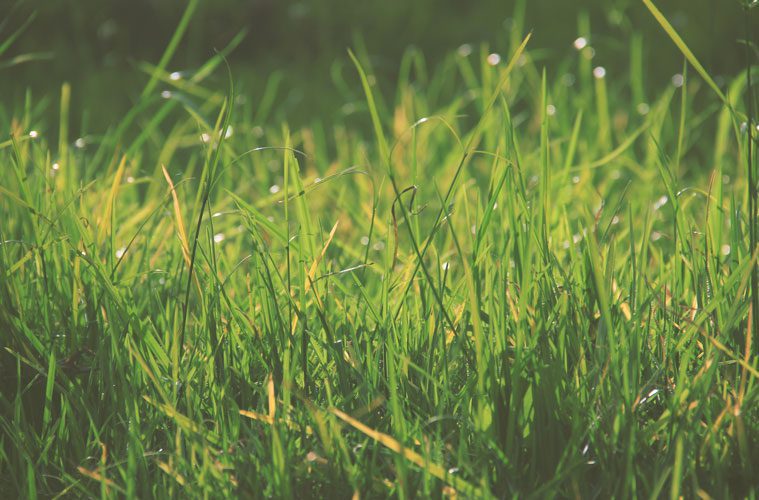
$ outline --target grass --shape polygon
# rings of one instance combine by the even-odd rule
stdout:
[[[109,129],[69,137],[71,86],[63,84],[59,98],[33,96],[0,110],[0,122],[11,137],[0,144],[0,160],[6,174],[0,182],[0,328],[2,332],[0,416],[0,492],[19,497],[386,497],[756,497],[759,456],[759,359],[756,354],[756,158],[749,145],[756,140],[747,71],[720,88],[653,3],[643,1],[683,53],[684,70],[647,100],[643,73],[608,74],[592,66],[590,44],[575,51],[560,66],[543,68],[526,38],[516,37],[497,63],[487,47],[454,53],[433,69],[413,50],[400,63],[399,82],[377,81],[365,52],[349,53],[365,98],[347,104],[357,111],[341,123],[292,130],[265,120],[275,97],[235,95],[231,68],[229,89],[220,92],[206,78],[224,67],[223,50],[197,71],[175,79],[167,69],[197,2],[191,2],[158,66],[144,66],[150,78],[133,109]],[[629,45],[631,67],[642,68],[641,41]],[[590,33],[586,17],[580,19],[579,33]],[[513,30],[523,32],[523,19],[516,15]]]

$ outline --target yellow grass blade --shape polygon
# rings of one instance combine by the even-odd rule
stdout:
[[[274,419],[267,415],[253,411],[240,409],[239,412],[240,415],[250,419],[258,421],[269,425],[273,425]],[[284,423],[288,428],[300,431],[302,428],[296,423],[291,420],[286,420],[281,418],[277,420],[280,423]],[[313,434],[313,429],[309,426],[305,426],[305,432],[308,436]]]
[[[747,332],[745,342],[745,348],[744,363],[742,363],[742,370],[738,396],[738,407],[742,406],[745,394],[747,379],[747,366],[750,366],[752,341],[752,328],[754,311],[752,306],[749,306],[749,311],[747,325]]]
[[[184,476],[175,470],[172,466],[165,462],[161,461],[156,461],[156,463],[160,469],[175,480],[180,486],[185,486],[186,482]]]
[[[267,388],[268,388],[268,400],[269,414],[269,418],[273,423],[276,413],[276,399],[274,385],[273,375],[271,373],[269,376]]]
[[[81,474],[94,480],[104,484],[113,489],[123,494],[126,492],[121,488],[112,480],[103,476],[98,472],[91,470],[85,468],[81,466],[77,466],[77,471]]]
[[[102,242],[105,236],[106,232],[110,227],[114,204],[116,198],[121,184],[126,164],[126,156],[123,155],[114,177],[107,199],[103,217],[100,222],[98,232],[98,242]]]
[[[174,185],[168,172],[163,164],[161,168],[169,186],[173,201],[173,205],[177,224],[177,228],[181,244],[182,252],[188,267],[190,267],[190,255],[187,235],[183,221],[179,202]]]
[[[306,283],[305,287],[305,291],[308,292],[311,286],[311,281],[314,277],[319,264],[323,258],[334,237],[339,224],[339,219],[334,225],[329,234],[329,236],[321,252],[314,260],[308,272],[310,280]]]
[[[339,223],[339,219],[334,225],[324,246],[319,255],[317,255],[307,273],[308,275],[308,279],[305,285],[305,293],[307,293],[310,289],[318,267],[333,239]],[[292,324],[291,331],[294,335],[298,321],[298,316],[295,314]]]
[[[491,102],[488,107],[492,107],[494,104],[497,98],[498,91],[503,90],[503,87],[507,84],[508,77],[520,59],[532,35],[531,31],[523,40],[500,75],[500,80],[495,95],[491,97]]]
[[[718,349],[729,356],[732,360],[736,362],[742,366],[744,370],[750,372],[753,377],[759,378],[759,371],[755,368],[748,362],[749,357],[745,360],[736,355],[729,349],[715,338],[704,333],[703,335]]]
[[[487,498],[492,496],[489,492],[485,492],[481,489],[462,479],[448,474],[444,468],[438,464],[432,463],[414,451],[405,447],[395,439],[388,435],[370,428],[347,414],[336,408],[331,408],[330,412],[348,424],[372,439],[378,442],[434,476],[448,484],[466,497],[477,498]]]
[[[262,414],[257,412],[246,410],[239,410],[239,414],[248,418],[266,423],[271,425],[274,421],[274,419],[267,415]]]

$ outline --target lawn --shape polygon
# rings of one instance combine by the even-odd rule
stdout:
[[[750,20],[757,2],[745,6],[746,24],[730,35],[743,66],[725,79],[713,76],[675,24],[650,0],[634,3],[640,22],[620,64],[599,65],[609,39],[595,43],[589,15],[580,11],[558,59],[534,47],[521,0],[500,48],[470,42],[440,55],[433,65],[420,49],[406,49],[389,72],[375,70],[370,49],[360,42],[341,54],[339,84],[356,97],[337,104],[338,112],[291,128],[279,113],[281,74],[275,73],[253,94],[239,86],[233,54],[246,35],[233,36],[203,63],[179,72],[171,64],[196,17],[197,0],[190,1],[158,59],[119,69],[134,85],[130,107],[108,125],[92,130],[85,125],[101,104],[69,82],[55,82],[56,92],[1,100],[0,123],[0,493],[7,498],[92,497],[115,498],[405,498],[659,498],[756,498],[759,487],[759,307],[757,57]],[[12,51],[29,23],[0,33],[0,68],[7,73],[42,56]],[[646,71],[652,32],[679,54],[680,66],[664,76]]]

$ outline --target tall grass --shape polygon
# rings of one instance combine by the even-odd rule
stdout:
[[[70,98],[78,90],[64,83],[58,100],[28,94],[24,103],[5,103],[0,118],[10,137],[0,143],[0,161],[6,174],[0,181],[0,377],[0,490],[11,496],[244,497],[441,497],[739,497],[756,495],[759,440],[756,333],[756,157],[750,67],[720,88],[653,3],[644,2],[684,55],[684,69],[646,102],[641,38],[630,45],[631,74],[618,76],[592,66],[589,18],[580,16],[580,35],[586,37],[559,67],[544,67],[529,49],[529,35],[513,37],[499,59],[487,48],[460,50],[432,68],[418,52],[408,51],[397,82],[378,81],[365,50],[353,52],[356,116],[331,126],[319,122],[298,131],[266,121],[274,91],[251,97],[218,90],[207,78],[224,63],[224,50],[195,72],[177,78],[166,69],[198,2],[191,2],[159,65],[146,68],[149,82],[132,110],[108,130],[71,138]],[[516,34],[525,31],[519,7],[512,23]]]

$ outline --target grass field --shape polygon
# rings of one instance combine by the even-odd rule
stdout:
[[[347,55],[359,100],[343,103],[344,121],[293,129],[266,120],[277,105],[274,87],[258,96],[237,93],[224,50],[193,72],[173,73],[170,61],[192,16],[183,18],[159,63],[139,66],[147,76],[135,106],[108,129],[70,135],[72,85],[63,84],[59,95],[33,96],[1,108],[0,178],[0,490],[4,497],[321,497],[756,498],[759,473],[759,358],[757,354],[757,122],[750,78],[759,79],[754,49],[746,49],[746,69],[719,86],[653,3],[644,0],[654,25],[684,54],[680,70],[647,91],[643,37],[629,46],[630,71],[621,76],[594,64],[591,30],[584,16],[561,64],[544,67],[517,12],[510,45],[501,52],[465,44],[433,68],[413,49],[398,64],[398,81],[380,81],[363,49]],[[229,79],[228,89],[211,83],[210,75]]]

